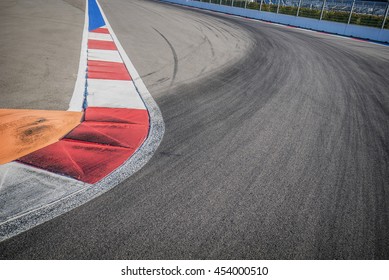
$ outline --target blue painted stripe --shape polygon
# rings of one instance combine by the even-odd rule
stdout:
[[[105,22],[103,18],[99,8],[96,2],[96,0],[88,0],[88,8],[89,24],[89,28],[88,26],[89,31],[92,31],[96,29],[105,25]]]

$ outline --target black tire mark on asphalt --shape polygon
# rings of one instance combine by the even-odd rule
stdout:
[[[169,46],[171,50],[173,55],[174,63],[173,75],[170,85],[171,87],[173,83],[174,83],[178,69],[178,59],[177,54],[173,46],[165,36],[160,32],[157,29],[153,28],[166,42]]]

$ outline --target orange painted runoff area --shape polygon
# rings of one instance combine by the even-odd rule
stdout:
[[[4,164],[19,158],[56,142],[62,138],[73,129],[80,124],[83,114],[82,112],[59,111],[37,110],[9,109],[0,109],[0,164]]]

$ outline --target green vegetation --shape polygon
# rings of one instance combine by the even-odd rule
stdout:
[[[222,5],[231,6],[232,4],[232,0],[222,0]]]
[[[247,8],[255,10],[259,10],[260,4],[256,2],[250,2],[249,4],[248,2]]]
[[[351,24],[364,25],[368,26],[377,27],[381,28],[383,21],[383,16],[368,15],[360,14],[353,14],[350,22]],[[386,20],[384,28],[389,29],[389,26],[388,19]]]
[[[245,6],[245,1],[234,0],[233,6],[236,7],[244,8]]]
[[[324,11],[323,14],[323,18],[321,19],[325,20],[339,22],[347,23],[349,18],[349,12],[335,11]]]
[[[320,19],[320,17],[321,11],[319,10],[307,8],[301,7],[303,8],[300,8],[299,16],[302,17],[312,18],[316,19]]]
[[[267,4],[263,3],[262,6],[262,11],[264,11],[276,13],[277,11],[277,9],[278,5],[271,4]]]
[[[284,14],[296,16],[297,12],[297,7],[289,6],[282,6],[279,8],[279,12],[280,14]]]

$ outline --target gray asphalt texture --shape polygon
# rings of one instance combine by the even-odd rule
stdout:
[[[81,48],[81,43],[84,21],[85,1],[73,0],[1,0],[0,5],[0,23],[2,27],[0,31],[0,108],[17,109],[67,110],[72,96],[77,75]]]
[[[227,16],[148,1],[116,1],[102,1],[102,6],[114,30],[161,109],[166,128],[164,138],[157,152],[144,168],[114,189],[74,210],[10,239],[0,243],[0,258],[5,259],[389,259],[389,51],[388,47]],[[210,32],[214,34],[202,48],[230,54],[218,66],[203,72],[200,65],[212,60],[212,51],[197,54],[187,61],[181,52],[188,43],[183,35],[193,40],[202,32]],[[236,42],[245,41],[238,49],[216,43],[223,34],[235,34],[237,30],[241,36],[235,36]],[[142,29],[150,34],[133,41],[132,34],[141,34]],[[153,85],[161,77],[168,79],[163,85]],[[155,41],[147,43],[146,36],[154,37]],[[184,27],[188,34],[178,33]],[[187,79],[189,73],[193,73],[193,79]],[[160,59],[151,60],[157,53]],[[187,68],[194,64],[196,71]]]

